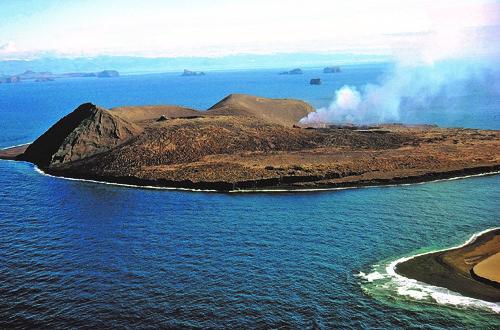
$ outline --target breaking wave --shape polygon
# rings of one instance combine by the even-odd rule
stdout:
[[[382,265],[377,264],[372,266],[371,273],[360,272],[356,275],[363,280],[362,286],[364,291],[370,294],[395,295],[404,297],[410,300],[464,308],[472,308],[484,310],[500,314],[500,303],[490,302],[464,296],[448,289],[431,285],[397,274],[395,270],[398,264],[422,255],[459,248],[471,243],[478,237],[490,231],[499,229],[500,227],[495,227],[484,230],[471,236],[466,242],[461,245],[445,249],[431,251],[401,258]]]

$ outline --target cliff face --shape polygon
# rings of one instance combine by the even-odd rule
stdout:
[[[113,115],[108,111],[89,103],[84,103],[75,110],[60,120],[28,147],[24,154],[19,157],[19,159],[29,161],[39,166],[44,167],[52,166],[66,163],[91,156],[111,149],[125,142],[131,138],[141,133],[141,128],[118,117]]]

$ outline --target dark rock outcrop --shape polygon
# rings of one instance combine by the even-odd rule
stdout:
[[[108,111],[90,103],[86,103],[81,105],[75,110],[60,120],[28,147],[25,152],[19,159],[29,161],[39,166],[44,167],[57,165],[70,162],[84,158],[106,151],[125,142],[134,136],[140,134],[142,129],[135,125],[113,115]]]
[[[310,81],[310,85],[320,85],[321,83],[321,79],[319,78],[312,78]]]

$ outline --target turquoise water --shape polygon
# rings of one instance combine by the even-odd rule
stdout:
[[[476,232],[499,225],[500,175],[406,186],[356,189],[317,193],[227,194],[142,189],[67,180],[41,175],[30,164],[0,161],[0,327],[120,327],[143,328],[150,327],[239,328],[244,327],[305,328],[499,328],[499,315],[479,304],[455,305],[427,297],[420,299],[402,294],[387,278],[370,282],[360,274],[374,274],[391,261],[414,253],[461,244]],[[31,141],[57,119],[79,104],[89,100],[107,107],[123,104],[172,103],[205,109],[230,92],[244,92],[266,96],[303,98],[317,107],[329,104],[334,89],[343,85],[376,82],[388,68],[363,66],[346,70],[339,76],[322,76],[318,70],[309,73],[329,80],[320,86],[308,86],[309,76],[277,76],[274,71],[222,72],[196,78],[183,78],[172,75],[127,76],[114,80],[82,79],[0,86],[0,147]],[[475,111],[470,112],[471,95],[465,95],[453,115],[439,116],[439,111],[422,113],[420,118],[428,118],[447,126],[457,125],[498,128],[496,99],[475,94]]]

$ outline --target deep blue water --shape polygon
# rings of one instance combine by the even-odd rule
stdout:
[[[475,232],[499,225],[500,175],[406,186],[356,189],[317,193],[225,194],[142,189],[67,180],[40,175],[30,164],[0,161],[0,327],[173,327],[234,328],[279,327],[304,328],[318,326],[322,328],[499,328],[499,315],[477,304],[456,306],[441,304],[430,298],[419,300],[398,294],[397,289],[384,282],[368,282],[358,274],[373,272],[374,267],[413,253],[461,244]],[[0,85],[0,147],[32,141],[56,120],[81,103],[89,101],[108,107],[126,104],[170,103],[205,109],[230,92],[243,92],[265,96],[302,98],[319,108],[329,103],[335,89],[345,84],[356,85],[377,81],[388,68],[384,66],[346,68],[341,75],[327,75],[311,70],[302,76],[277,76],[275,71],[219,72],[202,77],[184,78],[171,74],[121,77],[117,79],[77,79],[44,83],[23,83],[16,85]],[[498,129],[498,95],[483,96],[477,88],[472,95],[457,96],[453,114],[430,110],[414,118],[447,126],[472,126]],[[322,86],[308,86],[310,75],[323,77]]]

